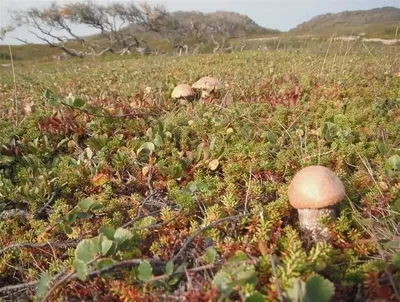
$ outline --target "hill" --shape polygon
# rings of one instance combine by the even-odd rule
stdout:
[[[193,23],[195,26],[202,34],[209,35],[213,34],[219,36],[255,36],[273,34],[275,35],[280,33],[280,30],[266,28],[259,25],[256,22],[246,15],[229,11],[218,11],[210,13],[205,13],[198,11],[177,11],[175,12],[170,12],[171,18],[179,22],[180,28],[185,30],[181,31],[171,32],[170,35],[182,36],[182,32],[189,33]],[[158,34],[146,32],[146,29],[138,25],[132,25],[121,30],[132,30],[138,34],[153,37],[158,40],[159,38]],[[93,35],[94,39],[98,37],[97,35]],[[194,30],[190,33],[194,34]]]
[[[185,26],[189,26],[191,21],[200,24],[206,25],[206,32],[211,34],[214,28],[219,28],[223,31],[231,33],[235,32],[237,33],[239,32],[247,35],[270,34],[274,34],[279,33],[279,30],[265,28],[257,24],[256,22],[246,15],[240,14],[235,12],[225,11],[218,11],[210,13],[204,13],[197,11],[180,11],[172,13],[173,17]]]
[[[302,23],[288,32],[299,34],[311,33],[316,34],[331,34],[335,33],[339,34],[349,34],[353,32],[357,34],[364,34],[367,36],[393,38],[395,34],[397,26],[400,26],[400,9],[393,7],[384,7],[368,10],[346,11],[334,14],[330,13],[314,17],[308,21]]]

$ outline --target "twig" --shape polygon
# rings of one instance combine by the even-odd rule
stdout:
[[[378,67],[382,69],[383,71],[384,69],[384,67],[379,63],[377,59],[372,53],[369,48],[368,48],[364,42],[362,42],[362,43],[364,47],[367,51],[369,55],[373,58]]]
[[[334,33],[331,38],[330,41],[330,42],[327,49],[323,63],[322,67],[321,68],[320,74],[321,76],[324,70],[327,59],[330,49],[332,43],[336,34],[337,33]]]
[[[193,242],[195,238],[204,232],[224,222],[231,221],[248,216],[250,215],[248,214],[241,214],[239,215],[226,217],[215,221],[212,223],[198,230],[191,235],[184,243],[181,248],[178,252],[171,260],[172,262],[176,262],[176,260],[180,258],[188,246]]]
[[[153,170],[152,166],[150,166],[148,174],[147,183],[147,184],[150,194],[153,194],[154,190],[153,185],[152,187],[152,182]]]
[[[252,169],[251,166],[249,170],[248,187],[246,191],[245,201],[244,208],[244,213],[248,213],[248,210],[247,205],[248,207],[249,192],[251,188],[252,174]]]
[[[195,192],[194,196],[201,212],[204,218],[205,216],[206,218],[205,207],[201,202],[199,199],[197,194]]]
[[[4,218],[14,218],[19,217],[19,218],[23,217],[28,220],[31,215],[27,211],[19,209],[12,209],[10,210],[5,210],[1,213],[0,214],[0,220]]]
[[[49,199],[38,211],[35,216],[36,219],[42,219],[45,211],[49,209],[51,204],[54,202],[57,196],[58,192],[57,188],[51,195]]]
[[[122,228],[126,228],[130,226],[136,222],[142,219],[152,215],[160,212],[160,210],[156,210],[156,211],[151,212],[147,215],[139,216],[136,217],[130,221],[126,223],[122,226]]]
[[[0,288],[0,293],[8,293],[23,290],[36,286],[39,282],[39,280],[35,280],[37,281],[32,281],[30,282],[13,285],[3,286],[5,287]],[[52,279],[55,280],[61,276],[65,273],[65,271],[61,271],[61,272],[55,275]]]
[[[139,227],[135,227],[130,230],[137,230],[152,229],[160,227],[166,225],[175,220],[178,218],[180,213],[179,213],[170,219],[164,222],[156,224],[152,224],[148,226]]]
[[[14,292],[19,290],[23,290],[37,285],[38,283],[38,281],[30,281],[32,282],[22,283],[22,284],[3,286],[5,287],[0,288],[0,293],[7,293]]]
[[[54,242],[49,242],[37,244],[33,243],[17,243],[7,246],[0,250],[0,255],[7,251],[7,250],[19,248],[42,248],[47,246],[59,248],[65,248],[74,247],[79,243],[78,239],[73,241],[56,243]]]
[[[186,269],[185,267],[185,273],[197,272],[202,271],[207,269],[211,269],[217,267],[217,265],[213,264],[207,264],[209,265],[204,265],[202,266],[189,269]],[[159,281],[166,278],[170,277],[171,275],[164,274],[162,275],[152,277],[148,283],[156,281]],[[172,275],[180,274],[183,272],[173,272]]]
[[[373,174],[373,171],[367,159],[364,160],[362,156],[357,152],[357,154],[359,158],[367,170],[373,181],[378,191],[383,198],[384,196],[384,195],[381,190]]]
[[[281,302],[285,301],[284,296],[283,298],[282,290],[281,290],[278,278],[276,267],[275,258],[277,256],[273,255],[270,255],[271,264],[273,273],[274,276],[276,289],[279,297],[279,299]]]
[[[78,275],[76,272],[75,268],[74,270],[69,273],[65,275],[58,281],[49,289],[44,297],[43,296],[42,302],[45,302],[57,288],[61,286],[63,283],[68,281],[68,280],[76,278]],[[95,262],[101,258],[101,256],[99,255],[94,258],[87,263],[88,266]],[[55,276],[53,279],[52,277],[52,281],[54,281],[56,280]]]
[[[387,260],[384,254],[384,252],[378,239],[376,235],[375,230],[374,228],[368,229],[362,222],[359,217],[359,215],[354,215],[353,213],[353,218],[370,236],[372,240],[375,244],[376,246],[381,259]],[[386,274],[387,278],[391,285],[394,292],[395,298],[396,296],[397,301],[400,301],[400,294],[397,288],[396,283],[393,279],[392,275],[389,269],[385,269]],[[346,195],[347,198],[354,213],[359,214],[359,213],[355,206],[349,197]],[[368,169],[364,162],[360,155],[360,158],[363,162],[366,168]],[[370,216],[370,218],[374,218],[374,216]],[[372,173],[371,176],[373,178]]]
[[[399,41],[398,38],[399,26],[397,26],[395,34],[395,38],[396,42],[394,49],[395,49],[395,62],[394,62],[395,64],[394,65],[397,70],[399,66],[398,67],[397,60],[398,60],[397,55],[397,50],[398,46],[397,45]]]
[[[155,116],[155,114],[153,113],[133,113],[129,114],[113,115],[99,114],[95,114],[87,110],[81,108],[75,107],[71,105],[64,102],[60,102],[61,104],[74,110],[76,110],[89,115],[91,116],[105,118],[125,118],[138,117],[151,116]]]
[[[333,150],[332,150],[322,153],[315,155],[311,155],[304,157],[301,159],[302,161],[311,159],[318,156],[319,157],[325,155],[327,155],[336,151],[334,148]]]
[[[152,263],[160,265],[164,265],[167,264],[163,261],[158,260],[154,259],[130,259],[132,260],[127,260],[115,263],[111,265],[95,271],[89,272],[87,276],[89,279],[100,275],[113,270],[116,269],[124,267],[125,268],[129,268],[135,265],[139,265],[140,264],[144,261],[149,261],[147,262]],[[75,277],[77,276],[72,276]]]
[[[157,213],[161,211],[160,210],[154,211],[150,213],[147,215],[141,216],[141,213],[144,207],[158,192],[159,191],[155,190],[146,197],[145,197],[138,210],[136,217],[132,220],[123,225],[122,228],[126,228],[136,222],[141,219]]]
[[[16,80],[14,64],[12,51],[11,46],[12,45],[7,45],[9,46],[9,50],[11,63],[13,78],[13,83],[14,101],[15,119],[15,127],[18,127],[18,104],[17,95]]]
[[[354,31],[355,30],[353,30],[350,35],[349,39],[348,40],[347,47],[343,57],[343,59],[340,70],[340,74],[342,74],[342,72],[345,62],[346,57],[350,51],[353,46],[354,46],[357,41],[357,40],[352,44],[351,45],[351,41]]]
[[[42,302],[48,301],[47,300],[55,290],[65,282],[71,278],[75,275],[75,271],[72,271],[63,277],[50,288],[42,300]]]

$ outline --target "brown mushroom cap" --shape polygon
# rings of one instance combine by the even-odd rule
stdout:
[[[190,85],[186,84],[180,84],[175,87],[171,95],[172,98],[175,99],[184,98],[188,98],[194,96],[194,92]]]
[[[202,77],[196,82],[192,85],[192,88],[196,89],[212,91],[214,90],[215,91],[219,89],[223,88],[223,86],[221,82],[216,78],[212,77]]]
[[[294,177],[289,186],[288,192],[290,204],[297,209],[316,209],[328,207],[344,199],[345,197],[345,191],[343,183],[341,181],[332,171],[325,167],[321,166],[309,166],[298,172]]]

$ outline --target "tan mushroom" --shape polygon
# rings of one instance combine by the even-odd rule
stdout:
[[[219,90],[223,88],[223,86],[221,82],[216,78],[212,77],[202,77],[196,82],[192,85],[192,88],[201,91],[201,98],[203,99],[206,97],[216,93]]]
[[[329,230],[320,222],[322,218],[335,218],[335,210],[333,205],[345,198],[345,190],[342,182],[332,171],[325,167],[321,166],[309,166],[298,172],[294,177],[289,186],[288,193],[290,204],[298,210],[300,227],[303,230],[310,233],[312,238],[316,240],[325,240],[330,238]]]
[[[192,100],[195,94],[193,90],[190,85],[186,84],[180,84],[175,87],[171,95],[172,98],[180,101],[181,104],[186,104],[189,102],[188,101]]]

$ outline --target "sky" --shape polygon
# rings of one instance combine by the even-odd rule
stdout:
[[[247,15],[260,25],[269,28],[278,29],[284,31],[288,30],[313,17],[320,14],[341,12],[347,10],[361,10],[387,6],[392,6],[400,8],[400,0],[232,0],[151,0],[146,2],[153,4],[163,4],[170,11],[184,10],[182,11],[195,10],[206,12],[212,12],[218,10],[223,10],[232,11]],[[35,0],[0,0],[0,26],[5,26],[10,24],[10,11],[14,10],[25,9],[32,7],[43,7],[49,5],[51,1]],[[30,42],[39,42],[29,32],[27,28],[20,28],[7,35],[5,41],[0,41],[0,44],[19,44],[21,43],[11,37],[15,36],[22,39],[26,39]],[[93,30],[84,27],[79,29],[80,35],[85,35],[94,34]],[[120,2],[117,0],[104,0],[100,1],[94,1],[99,3],[112,2]],[[62,4],[68,1],[55,0]]]

